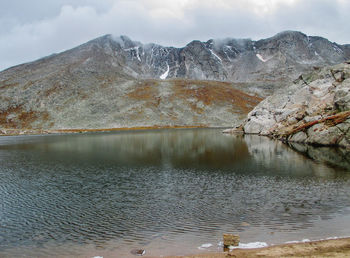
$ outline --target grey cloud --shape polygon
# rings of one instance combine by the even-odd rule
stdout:
[[[300,30],[308,34],[322,36],[339,43],[350,43],[350,28],[347,24],[350,11],[350,2],[338,0],[311,0],[297,1],[294,5],[288,6],[282,3],[277,7],[276,11],[264,14],[257,14],[250,8],[245,6],[245,0],[236,0],[237,5],[228,0],[220,0],[229,3],[228,7],[224,8],[219,5],[205,5],[197,1],[183,9],[182,16],[162,15],[156,16],[153,8],[157,1],[139,0],[61,0],[50,1],[38,0],[27,1],[13,0],[11,1],[1,1],[0,6],[0,70],[10,66],[25,62],[68,49],[104,34],[127,35],[131,38],[146,43],[153,42],[165,45],[183,46],[193,39],[206,40],[213,38],[224,38],[229,37],[258,39],[271,36],[283,30]],[[164,2],[160,1],[164,9]]]
[[[39,0],[32,0],[28,1],[18,0],[12,0],[10,1],[2,1],[0,4],[0,17],[5,18],[18,20],[21,23],[29,22],[33,22],[39,20],[46,19],[58,15],[60,12],[60,8],[65,5],[70,5],[74,7],[83,6],[91,6],[98,11],[106,11],[113,2],[113,0],[55,0],[51,1]]]

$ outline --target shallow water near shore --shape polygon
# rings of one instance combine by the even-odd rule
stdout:
[[[130,252],[134,248],[144,249],[149,256],[176,255],[221,250],[219,244],[223,233],[238,233],[241,237],[241,242],[246,243],[259,241],[274,244],[295,240],[324,238],[338,236],[350,236],[350,168],[343,164],[341,168],[332,167],[305,157],[280,142],[257,136],[245,136],[223,135],[219,129],[183,129],[67,135],[0,137],[0,257],[28,256],[33,257],[91,257],[99,255],[106,257],[134,257]]]

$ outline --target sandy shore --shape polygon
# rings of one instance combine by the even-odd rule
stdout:
[[[314,257],[350,257],[350,238],[344,238],[340,239],[326,240],[307,242],[308,243],[301,243],[285,244],[254,249],[235,249],[229,252],[215,253],[206,253],[194,255],[182,256],[180,257],[193,258],[207,258],[246,257]],[[166,258],[174,258],[180,256],[170,256]]]

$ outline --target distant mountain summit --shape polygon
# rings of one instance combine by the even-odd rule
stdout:
[[[248,39],[211,39],[206,42],[192,41],[183,48],[165,47],[155,44],[144,44],[130,39],[126,36],[115,37],[111,35],[102,36],[70,50],[43,58],[36,61],[16,66],[0,72],[0,128],[14,128],[18,129],[29,128],[99,128],[168,125],[230,126],[236,121],[242,119],[247,112],[256,105],[259,98],[271,94],[274,90],[297,78],[301,73],[321,67],[340,63],[350,58],[350,45],[340,45],[323,38],[308,36],[300,32],[286,31],[269,38],[256,41]],[[246,93],[257,96],[244,97]]]

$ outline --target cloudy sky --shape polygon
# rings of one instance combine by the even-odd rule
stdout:
[[[193,39],[206,40],[212,38],[223,38],[227,37],[260,39],[271,36],[283,30],[298,30],[310,35],[322,36],[338,43],[350,43],[350,28],[349,24],[350,0],[49,0],[0,0],[0,70],[21,63],[34,60],[47,55],[68,49],[105,34],[127,35],[131,38],[145,43],[154,42],[164,45],[183,46]]]

